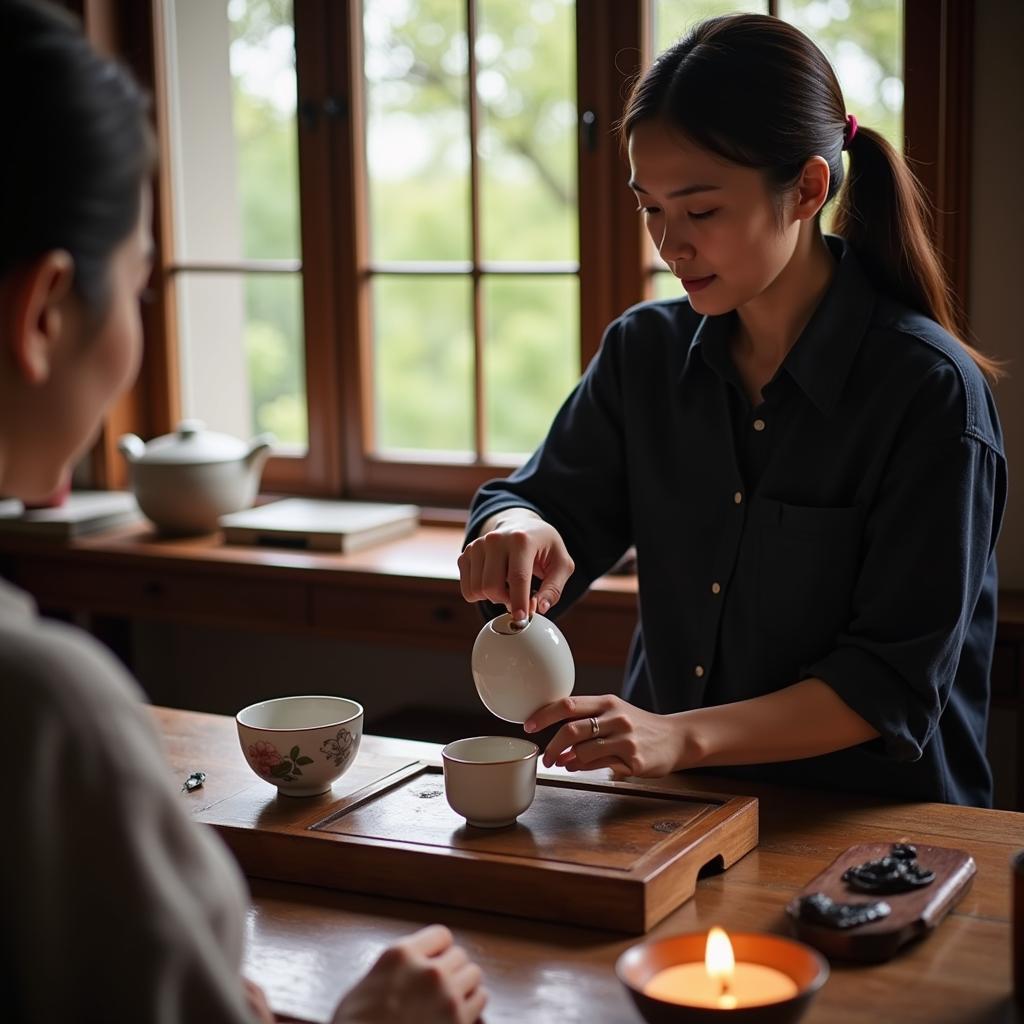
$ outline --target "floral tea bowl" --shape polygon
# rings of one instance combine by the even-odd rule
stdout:
[[[277,787],[280,793],[290,796],[314,796],[328,791],[354,762],[362,735],[364,713],[361,704],[345,698],[330,696],[294,696],[272,699],[251,705],[239,711],[235,717],[242,751],[251,769],[263,780]]]

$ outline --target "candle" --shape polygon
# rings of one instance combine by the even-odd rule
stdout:
[[[735,961],[731,944],[724,929],[716,927],[709,932],[704,961],[676,965],[657,972],[644,987],[644,994],[650,997],[679,1004],[705,1008],[730,1009],[768,1004],[791,999],[798,994],[797,985],[790,976],[774,968],[759,964]]]

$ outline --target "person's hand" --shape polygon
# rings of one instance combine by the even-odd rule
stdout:
[[[482,971],[454,941],[450,931],[441,925],[433,925],[404,938],[384,951],[369,972],[339,1003],[332,1024],[473,1024],[479,1019],[489,995],[482,986]]]
[[[556,765],[574,771],[610,768],[616,777],[660,777],[686,766],[686,733],[679,716],[663,716],[644,711],[613,695],[568,697],[545,706],[533,714],[523,727],[530,734],[564,721],[546,748],[542,757],[545,767]]]
[[[269,1004],[263,991],[255,982],[243,977],[242,979],[247,1005],[254,1019],[259,1024],[275,1024],[275,1017],[269,1006]]]
[[[561,537],[554,527],[527,510],[516,509],[506,518],[500,516],[492,529],[469,544],[458,558],[462,595],[469,603],[484,600],[506,605],[515,619],[524,619],[536,612],[543,614],[560,599],[563,589],[575,566]],[[534,575],[542,581],[537,593],[531,597],[530,588]]]

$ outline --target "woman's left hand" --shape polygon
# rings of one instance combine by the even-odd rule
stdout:
[[[611,768],[616,777],[661,777],[683,767],[684,729],[678,717],[659,715],[644,711],[613,695],[568,697],[545,706],[533,714],[523,727],[530,734],[567,719],[543,752],[544,767],[562,766],[571,771]]]

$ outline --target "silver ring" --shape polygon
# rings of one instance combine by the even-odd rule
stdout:
[[[598,721],[596,717],[592,717],[588,720],[590,721],[592,736],[597,737],[600,732],[600,726]]]

